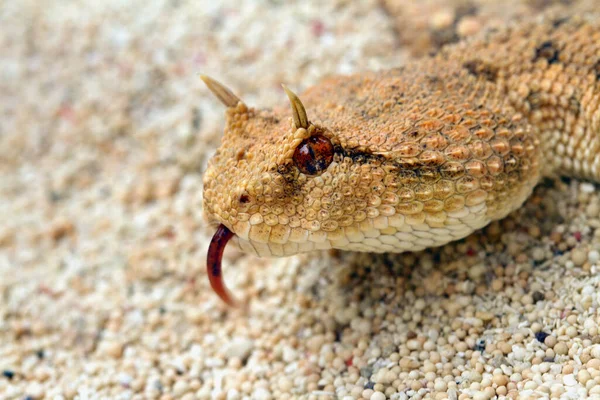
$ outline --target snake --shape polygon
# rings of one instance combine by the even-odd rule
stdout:
[[[284,85],[289,104],[262,109],[248,106],[226,86],[205,75],[200,76],[208,88],[226,108],[226,121],[221,144],[209,161],[203,177],[203,212],[214,232],[207,254],[207,270],[211,287],[226,304],[238,305],[223,282],[221,262],[225,246],[231,241],[243,251],[262,257],[287,256],[318,250],[334,249],[365,252],[396,252],[417,251],[458,240],[519,208],[543,177],[568,176],[600,183],[600,18],[595,14],[545,15],[485,32],[474,38],[444,47],[428,56],[391,69],[327,77],[298,96]]]

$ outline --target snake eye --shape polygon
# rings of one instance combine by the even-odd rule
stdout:
[[[302,141],[295,150],[293,157],[293,160],[297,168],[303,173],[309,175],[314,175],[322,172],[332,163],[334,152],[334,147],[329,139],[320,135],[313,136]]]

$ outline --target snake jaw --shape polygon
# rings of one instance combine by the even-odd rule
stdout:
[[[209,247],[207,255],[207,271],[210,284],[215,293],[227,304],[233,307],[237,307],[239,303],[231,295],[224,283],[222,275],[222,258],[224,250],[228,242],[235,234],[228,229],[225,225],[220,224],[212,238]]]

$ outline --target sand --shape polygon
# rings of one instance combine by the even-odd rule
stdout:
[[[418,9],[415,2],[377,1],[251,1],[83,1],[26,1],[0,3],[0,344],[0,399],[387,399],[600,398],[600,195],[597,184],[569,179],[545,180],[522,209],[460,242],[417,254],[383,255],[323,252],[282,259],[258,259],[228,247],[225,253],[225,278],[233,291],[250,305],[246,311],[226,308],[209,289],[204,261],[211,232],[202,219],[202,172],[219,143],[225,111],[198,79],[199,72],[209,74],[231,87],[247,104],[265,107],[286,102],[281,82],[300,92],[326,75],[397,66],[439,44],[437,39],[469,36],[493,20],[487,15],[532,15],[551,2],[522,2],[503,13],[491,1],[477,1],[467,14],[459,1],[428,1]],[[427,30],[419,36],[414,13],[425,17]]]

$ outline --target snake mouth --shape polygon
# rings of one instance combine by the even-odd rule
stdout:
[[[220,224],[211,240],[207,255],[207,271],[210,284],[215,293],[227,304],[231,306],[235,307],[239,304],[231,295],[224,283],[222,275],[222,258],[224,250],[228,242],[235,235],[225,225]]]

